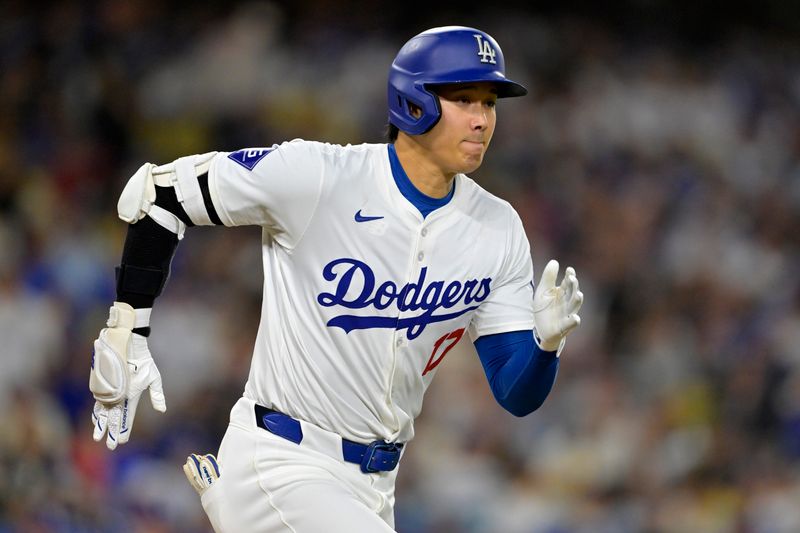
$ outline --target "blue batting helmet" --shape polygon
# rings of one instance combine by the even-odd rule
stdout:
[[[408,134],[417,135],[429,131],[438,121],[442,113],[438,98],[429,87],[446,84],[487,81],[496,85],[499,98],[527,95],[527,88],[506,78],[503,54],[497,42],[487,33],[473,28],[460,26],[448,26],[427,30],[410,39],[399,51],[390,68],[388,83],[389,122]],[[423,110],[418,118],[411,115],[410,102]]]

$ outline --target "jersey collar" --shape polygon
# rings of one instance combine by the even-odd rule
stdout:
[[[433,211],[448,204],[452,199],[455,193],[457,179],[453,181],[453,185],[448,195],[442,198],[434,198],[424,194],[411,182],[402,166],[396,153],[396,150],[393,144],[388,144],[388,155],[392,174],[395,183],[399,191],[410,203],[416,207],[424,219]]]

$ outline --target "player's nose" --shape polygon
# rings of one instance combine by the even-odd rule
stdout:
[[[471,125],[473,130],[478,131],[485,130],[489,124],[489,120],[485,112],[481,111],[472,115],[472,120]]]
[[[488,126],[489,119],[485,110],[481,109],[472,113],[471,124],[471,129],[477,131],[485,130]]]

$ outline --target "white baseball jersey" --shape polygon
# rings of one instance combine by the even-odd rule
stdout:
[[[456,176],[453,199],[424,218],[399,190],[392,175],[387,144],[343,146],[296,140],[271,147],[216,154],[209,172],[209,190],[215,207],[224,225],[259,225],[264,228],[262,242],[265,277],[261,319],[245,396],[257,402],[357,441],[367,442],[380,438],[401,443],[413,438],[413,421],[421,409],[423,396],[445,354],[468,332],[472,341],[483,335],[533,328],[532,269],[529,245],[518,215],[508,203],[490,194],[465,175]]]

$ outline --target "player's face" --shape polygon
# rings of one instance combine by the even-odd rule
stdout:
[[[432,160],[448,175],[472,172],[480,166],[495,129],[496,121],[496,108],[497,95],[493,84],[486,82],[439,86],[436,91],[439,96],[442,114],[438,123],[427,133],[423,135]]]

